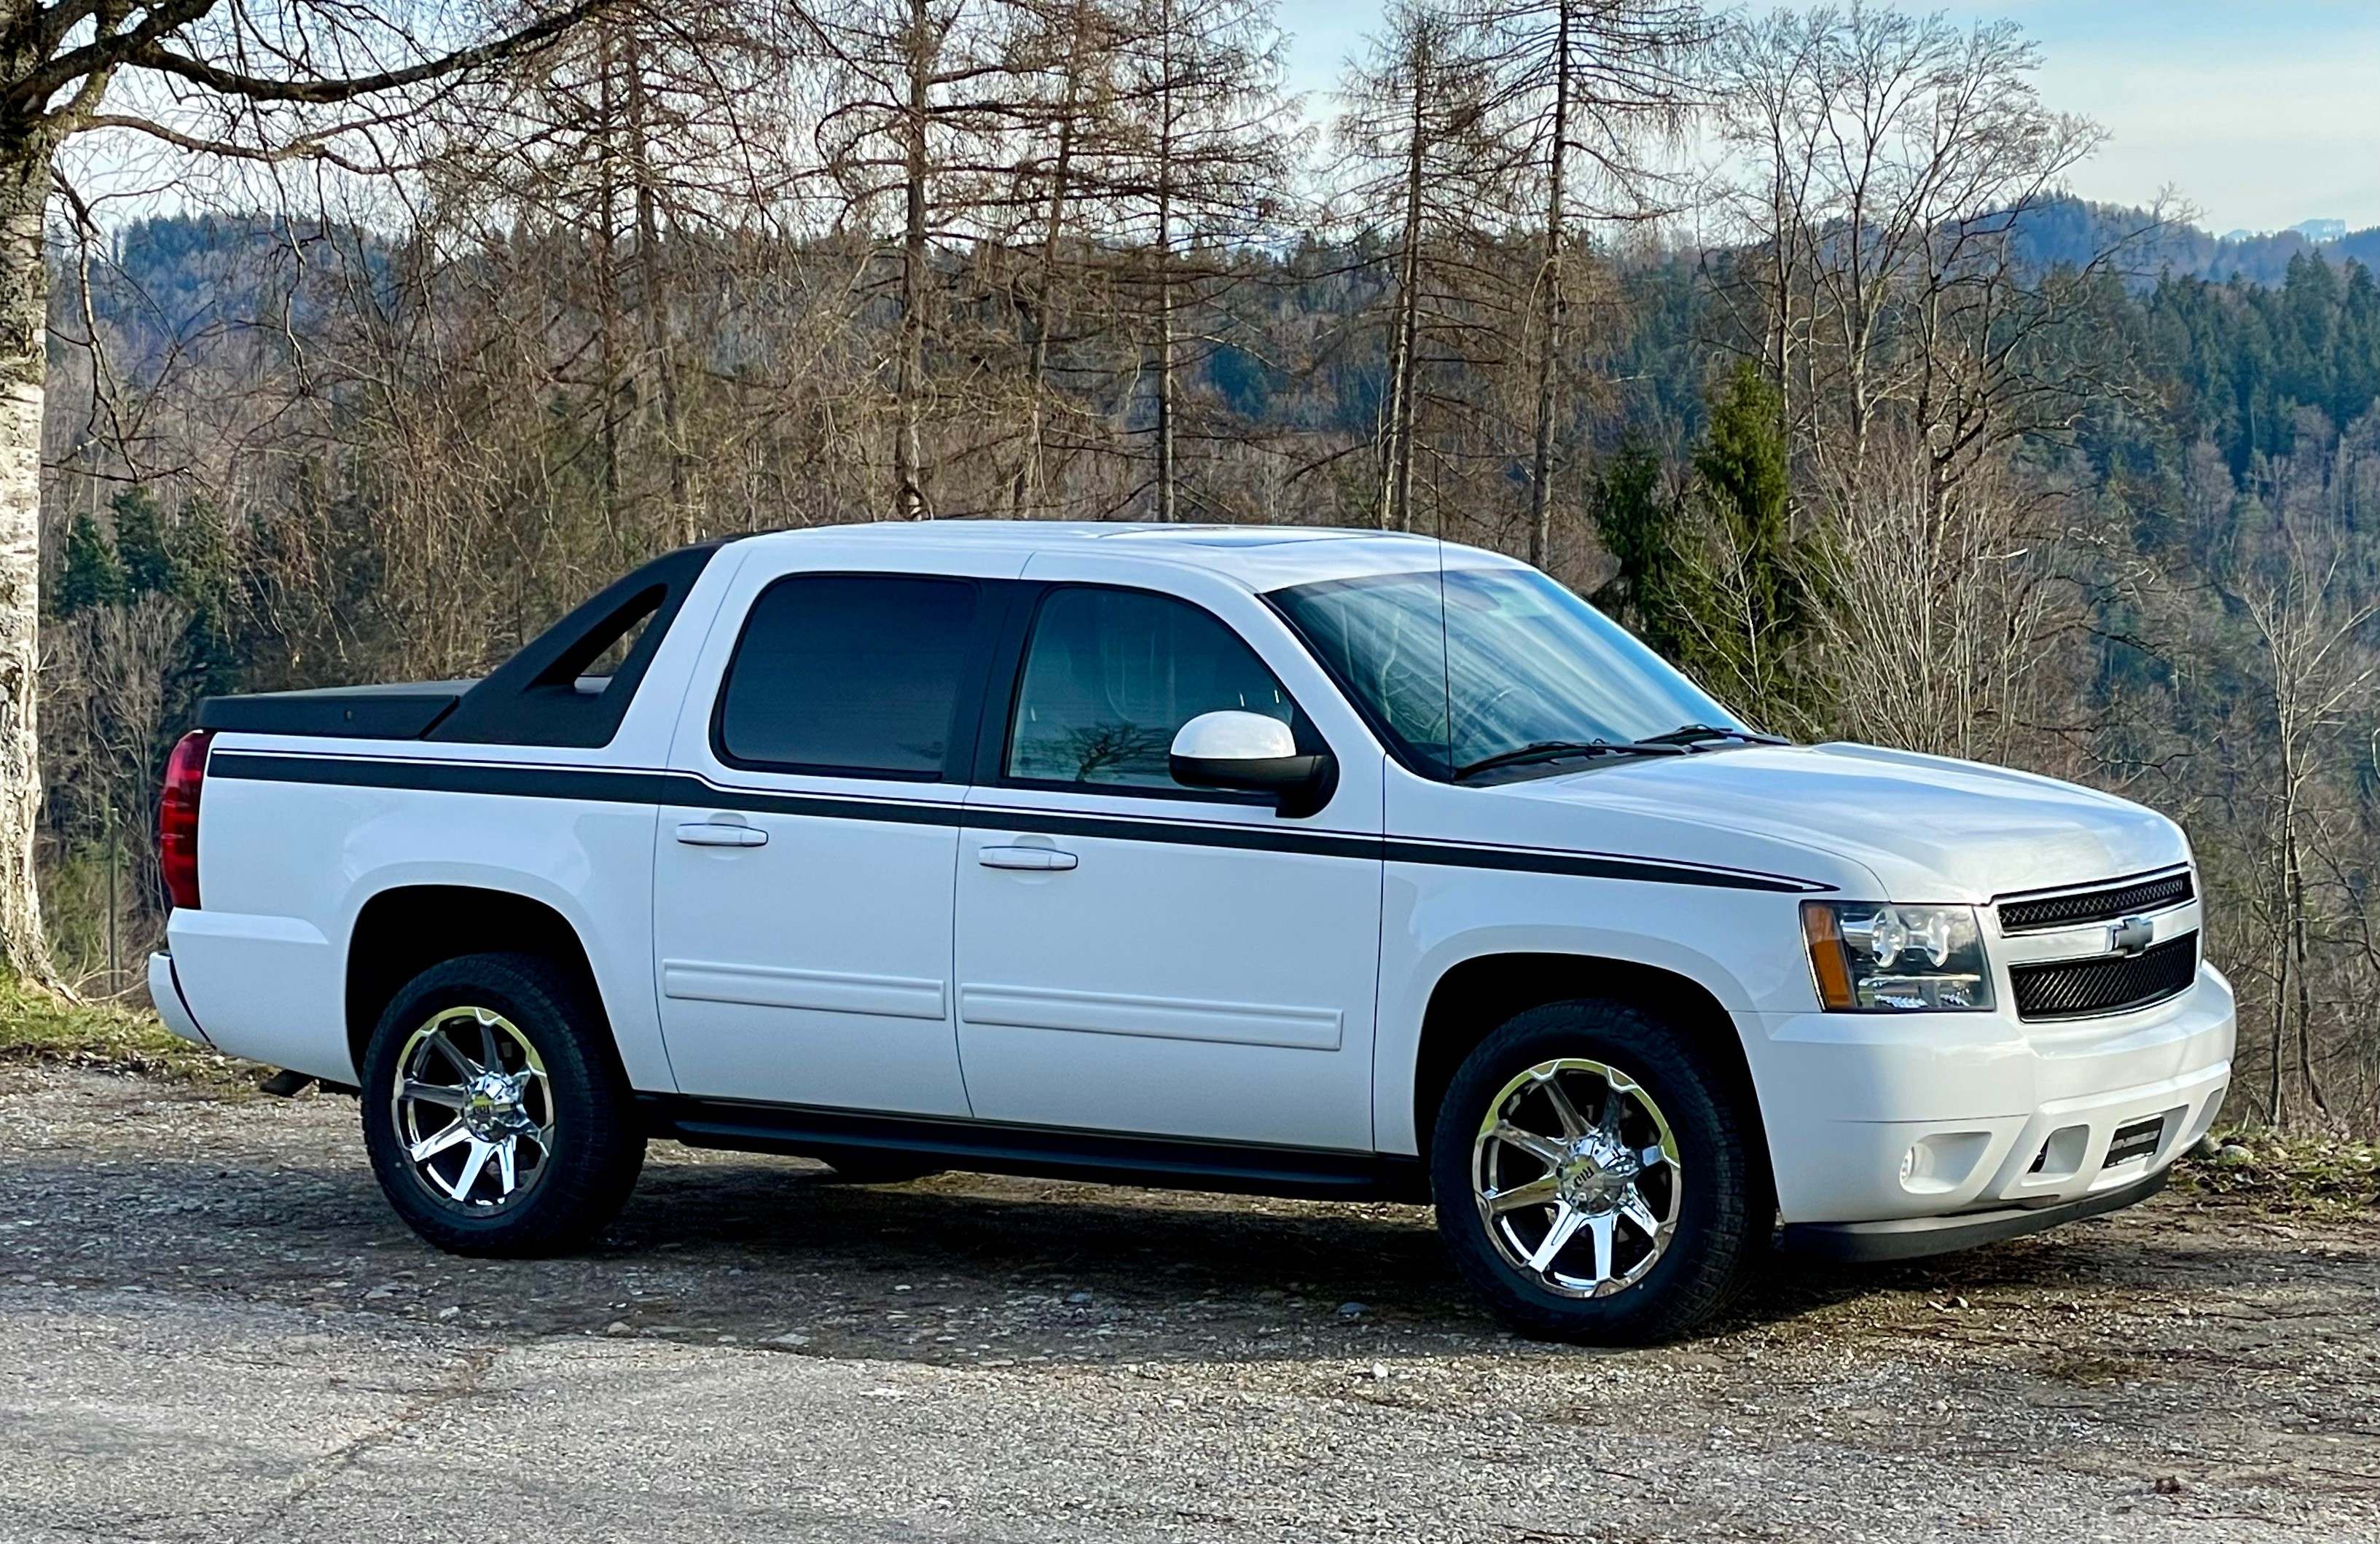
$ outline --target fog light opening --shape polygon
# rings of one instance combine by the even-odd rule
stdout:
[[[1905,1192],[1937,1197],[1966,1188],[1991,1146],[1991,1137],[1988,1132],[1939,1133],[1923,1137],[1905,1151],[1900,1163],[1900,1184]]]

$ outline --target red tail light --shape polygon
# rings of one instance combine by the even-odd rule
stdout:
[[[159,813],[158,841],[161,873],[174,907],[196,909],[200,905],[198,859],[200,808],[212,731],[187,733],[176,745],[168,760]]]

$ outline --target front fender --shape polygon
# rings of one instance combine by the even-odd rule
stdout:
[[[1376,1142],[1382,1151],[1416,1154],[1422,1149],[1415,1107],[1424,1027],[1438,984],[1460,965],[1498,955],[1560,955],[1667,972],[1705,991],[1725,1009],[1740,1038],[1756,1032],[1762,1010],[1815,1007],[1798,918],[1798,896],[1778,893],[1559,875],[1475,871],[1390,863],[1384,883],[1382,972],[1374,1077]]]

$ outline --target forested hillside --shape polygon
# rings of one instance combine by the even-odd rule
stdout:
[[[1876,11],[1719,21],[1679,6],[1395,10],[1319,136],[1281,98],[1273,18],[1259,0],[906,0],[786,35],[729,7],[601,25],[504,91],[419,125],[407,197],[363,222],[311,207],[71,225],[57,232],[47,489],[46,870],[59,954],[97,986],[118,980],[158,923],[143,833],[162,751],[207,692],[478,672],[633,561],[708,534],[855,519],[1009,517],[1354,524],[1439,532],[1539,560],[1767,727],[2010,762],[2119,789],[2183,821],[2204,864],[2216,955],[2243,992],[2244,1112],[2370,1128],[2380,1115],[2380,289],[2347,243],[2274,256],[2064,197],[2098,130],[2040,103],[2022,35]],[[1691,126],[1732,153],[1728,177],[1686,182],[1661,152]],[[1826,125],[1875,148],[1855,165],[1815,151]],[[1662,237],[1687,215],[1727,238],[1689,249]],[[1900,83],[1878,98],[1843,88],[1862,69]]]

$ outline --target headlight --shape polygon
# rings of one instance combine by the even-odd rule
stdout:
[[[1828,1011],[1861,1012],[1989,1010],[1993,1005],[1991,982],[1975,911],[1970,906],[1809,902],[1802,904],[1803,925],[1820,999]]]

